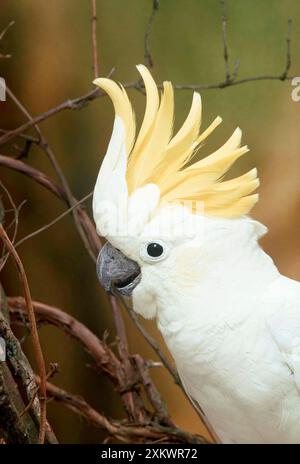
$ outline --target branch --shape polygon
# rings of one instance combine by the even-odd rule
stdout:
[[[98,61],[97,38],[97,11],[96,0],[91,0],[92,12],[92,21],[91,19],[92,25],[92,44],[93,64],[93,72],[94,78],[97,78],[99,75]]]
[[[276,74],[269,74],[245,77],[241,79],[237,79],[237,74],[240,60],[236,60],[234,71],[230,79],[226,78],[218,82],[212,83],[178,84],[174,84],[174,88],[178,90],[200,90],[223,89],[234,86],[257,81],[283,81],[292,80],[295,76],[288,75],[291,65],[291,26],[292,22],[290,18],[288,21],[288,31],[286,39],[287,46],[286,57],[286,63],[283,72]],[[84,95],[74,99],[69,99],[50,109],[39,115],[34,117],[29,121],[16,128],[5,133],[0,138],[0,146],[17,136],[27,131],[30,127],[43,121],[62,111],[69,110],[79,110],[97,98],[107,96],[105,92],[98,88],[90,91]],[[138,91],[144,90],[144,84],[139,80],[132,82],[124,83],[123,87],[127,89],[134,89]],[[224,58],[226,63],[228,60],[227,34],[224,41],[224,32],[223,33]],[[144,41],[146,45],[145,59],[149,59],[149,47],[148,43],[149,37],[149,32]],[[226,30],[226,20],[225,18],[225,32]],[[224,31],[224,19],[222,22]],[[157,88],[163,88],[160,84]]]
[[[4,243],[7,249],[12,255],[18,271],[21,284],[23,288],[26,304],[27,311],[31,332],[35,355],[41,379],[39,401],[40,399],[40,420],[39,443],[44,443],[45,438],[46,426],[46,368],[38,334],[34,312],[32,304],[31,295],[25,271],[21,260],[19,256],[1,224],[0,225],[0,236]]]
[[[222,26],[223,40],[223,44],[225,67],[225,81],[230,83],[231,79],[231,75],[229,61],[228,49],[227,38],[227,22],[226,9],[225,0],[220,0],[221,5],[222,9]]]
[[[39,401],[35,400],[36,390],[36,385],[31,367],[20,346],[19,342],[13,333],[8,323],[9,317],[7,300],[0,285],[0,335],[5,340],[7,361],[0,363],[0,377],[2,376],[0,383],[3,392],[5,390],[5,397],[0,396],[0,411],[0,421],[8,442],[21,443],[27,442],[34,443],[38,442],[40,422],[40,408]],[[48,422],[46,422],[46,439],[47,443],[57,443],[57,440]],[[31,410],[21,417],[21,413],[28,402],[32,403]],[[26,305],[24,301],[24,310],[27,315]],[[17,418],[16,411],[18,416],[18,422],[15,422]]]
[[[128,385],[133,386],[138,383],[136,373],[133,368],[129,354],[128,345],[125,327],[120,308],[114,295],[109,298],[113,314],[117,334],[119,341],[118,345],[121,362],[119,371],[118,372],[120,389],[124,391],[124,396],[123,396],[126,408],[129,418],[136,422],[143,422],[147,419],[147,415],[140,398],[134,389],[128,389]]]
[[[71,394],[47,381],[47,389],[48,395],[57,401],[61,402],[68,408],[85,419],[89,423],[106,431],[111,435],[122,441],[134,443],[181,443],[204,444],[208,443],[205,439],[199,436],[190,434],[181,430],[174,426],[172,427],[162,426],[153,423],[149,425],[134,425],[129,423],[112,420],[107,418],[98,412],[93,408],[82,398]]]
[[[12,21],[0,32],[0,41],[2,41],[2,40],[8,31],[15,23],[16,22]],[[4,54],[0,53],[0,59],[6,59],[11,58],[11,55],[9,54]]]
[[[45,174],[20,160],[0,154],[0,165],[4,166],[8,168],[19,172],[33,179],[38,183],[50,191],[56,196],[61,199],[66,200],[63,189],[58,184]]]
[[[288,74],[291,67],[291,40],[292,24],[292,20],[290,19],[288,19],[288,27],[286,41],[286,63],[285,68],[282,74],[281,79],[283,81],[287,79],[288,78]]]
[[[97,368],[100,368],[115,384],[117,379],[116,370],[119,366],[120,362],[113,352],[104,341],[102,341],[91,331],[84,325],[73,317],[60,309],[34,300],[32,303],[39,324],[48,323],[57,327],[62,330],[77,341],[90,355],[95,361]],[[24,324],[24,317],[26,317],[26,311],[24,298],[18,297],[9,297],[8,302],[10,313],[13,321]]]
[[[150,15],[147,22],[144,38],[144,56],[146,64],[150,69],[153,68],[154,65],[151,53],[149,40],[150,38],[151,29],[157,12],[158,12],[159,8],[159,0],[152,0],[152,7]]]
[[[133,377],[135,376],[135,383],[124,384],[123,371],[123,361],[116,357],[116,356],[108,345],[93,334],[89,329],[76,319],[57,308],[39,302],[33,301],[33,305],[37,319],[39,324],[49,323],[63,330],[69,335],[80,343],[83,348],[90,354],[96,363],[96,366],[102,370],[114,384],[118,389],[124,402],[124,395],[130,391],[135,391],[138,382],[141,381],[144,387],[149,400],[153,407],[155,412],[156,422],[166,426],[174,426],[169,416],[162,399],[149,374],[148,367],[148,363],[139,355],[130,356],[137,369]],[[23,298],[19,297],[9,297],[8,300],[9,309],[12,322],[23,325],[26,314],[25,302]],[[146,417],[144,413],[144,421],[140,420],[143,423],[149,423],[150,417]],[[128,405],[124,404],[126,409]]]
[[[137,328],[151,347],[155,352],[158,356],[161,361],[172,377],[174,381],[181,389],[184,395],[187,399],[193,408],[203,424],[207,430],[211,437],[212,441],[218,443],[218,439],[211,425],[206,416],[200,407],[198,408],[191,399],[188,395],[181,381],[177,371],[168,360],[162,351],[158,343],[148,332],[140,321],[138,316],[130,306],[126,302],[125,298],[121,297],[120,298],[130,317]]]
[[[71,212],[74,208],[83,203],[87,201],[93,194],[93,192],[91,192],[85,196],[75,204],[71,207],[69,208],[61,214],[54,218],[54,219],[43,226],[37,229],[31,233],[14,243],[15,248],[17,248],[26,241],[38,235],[46,230],[47,230],[57,223]]]
[[[16,237],[18,229],[19,219],[19,213],[20,209],[24,203],[20,203],[22,204],[17,208],[12,197],[7,189],[4,184],[0,181],[0,186],[4,191],[8,199],[14,213],[14,221],[7,227],[7,231],[8,230],[11,224],[16,224],[15,225],[12,238],[11,237],[11,242],[14,244]],[[0,273],[7,260],[8,256],[8,254],[5,256],[2,255],[2,257],[0,261]],[[1,224],[3,217],[2,219],[0,214],[0,222]]]
[[[45,153],[53,167],[60,181],[66,198],[70,206],[74,206],[77,202],[74,198],[69,185],[65,176],[57,160],[55,155],[46,139],[44,137],[38,125],[34,123],[32,117],[27,110],[17,98],[9,88],[7,88],[7,92],[10,97],[21,111],[28,119],[32,123],[35,130],[39,138],[39,145]],[[82,225],[77,208],[73,208],[72,212],[77,230],[91,258],[95,261],[94,251],[90,244],[89,240]]]
[[[67,206],[72,208],[77,207],[79,217],[86,236],[88,238],[90,246],[93,252],[94,258],[99,253],[100,245],[101,244],[100,239],[90,218],[78,200],[74,196],[73,199],[72,206],[70,205],[69,200],[63,188],[49,177],[40,171],[19,160],[0,154],[0,165],[7,167],[7,168],[15,170],[31,178],[54,194],[57,197],[65,202]]]

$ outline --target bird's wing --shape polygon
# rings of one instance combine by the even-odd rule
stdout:
[[[300,283],[282,276],[281,276],[270,285],[267,291],[267,301],[265,305],[269,307],[267,321],[272,335],[282,355],[292,374],[298,389],[300,390]]]

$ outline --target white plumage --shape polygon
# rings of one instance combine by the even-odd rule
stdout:
[[[198,135],[201,116],[201,101],[195,96],[190,114],[180,133],[172,139],[168,123],[165,119],[172,94],[169,85],[165,85],[167,95],[163,108],[159,105],[153,83],[146,69],[140,67],[148,93],[147,111],[137,145],[132,144],[134,133],[131,110],[115,101],[122,98],[111,81],[99,80],[98,84],[110,93],[114,101],[117,117],[109,149],[99,174],[94,194],[93,209],[98,232],[107,237],[112,244],[140,266],[141,280],[132,292],[134,310],[147,318],[156,318],[157,324],[173,357],[188,394],[201,406],[222,442],[227,443],[300,443],[300,284],[281,275],[272,261],[259,246],[258,240],[266,231],[266,227],[246,215],[258,198],[253,193],[258,184],[255,170],[230,181],[223,181],[223,176],[237,158],[248,151],[246,147],[239,148],[241,134],[239,128],[220,150],[185,169],[184,163],[190,160],[199,143],[217,126],[221,119],[216,120],[204,136]],[[164,249],[164,254],[154,258],[148,255],[147,246],[157,242]],[[201,202],[205,208],[200,212],[184,200]],[[164,163],[171,152],[175,156],[172,165]],[[163,124],[161,139],[158,123]],[[112,208],[105,208],[103,204],[109,202]],[[159,149],[160,140],[164,146]]]

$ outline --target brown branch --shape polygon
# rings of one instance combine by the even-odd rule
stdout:
[[[159,0],[152,0],[152,7],[151,12],[148,19],[145,31],[144,40],[144,57],[146,64],[149,68],[149,69],[153,68],[154,64],[150,48],[150,36],[152,25],[154,21],[157,11],[158,13],[159,7]]]
[[[138,354],[131,356],[134,360],[138,370],[145,389],[147,393],[149,399],[153,407],[157,414],[159,421],[166,425],[170,426],[174,425],[170,418],[165,404],[160,394],[156,388],[149,374],[149,370],[147,364],[143,358]]]
[[[120,388],[124,393],[123,397],[127,412],[130,419],[136,422],[143,422],[147,419],[147,415],[140,398],[135,389],[128,389],[128,385],[133,387],[137,382],[137,378],[136,373],[133,368],[129,353],[128,345],[125,327],[120,308],[116,299],[113,295],[109,298],[113,314],[118,340],[118,345],[121,362],[121,369],[118,371]]]
[[[66,198],[63,190],[58,184],[45,174],[20,160],[0,154],[0,165],[4,166],[8,168],[19,172],[33,179],[38,183],[53,193],[60,199],[66,200]]]
[[[48,395],[57,401],[62,402],[65,406],[85,419],[89,423],[106,431],[111,435],[125,442],[140,443],[153,443],[157,442],[170,443],[182,443],[205,444],[208,443],[204,438],[184,432],[176,427],[161,426],[155,423],[139,425],[108,419],[93,408],[82,398],[71,394],[47,381],[47,389]]]
[[[62,199],[70,208],[71,206],[63,188],[49,177],[40,171],[17,159],[0,154],[0,165],[4,166],[10,169],[15,170],[31,178],[50,191],[60,199]],[[80,220],[85,233],[89,240],[90,246],[93,251],[94,256],[98,255],[101,244],[100,239],[96,232],[94,225],[86,212],[74,196],[72,208],[77,202],[77,208]]]
[[[40,379],[39,377],[39,381],[34,393],[28,403],[24,408],[20,414],[20,417],[23,417],[32,407],[36,397],[39,391],[40,387]],[[54,374],[58,372],[58,364],[54,363],[51,363],[49,372],[47,373],[46,378],[47,382],[50,378],[52,378]]]
[[[291,54],[290,50],[291,40],[291,20],[289,20],[288,34],[286,40],[287,45],[286,62],[284,70],[282,73],[273,75],[269,74],[255,76],[251,76],[240,79],[236,79],[239,65],[239,60],[236,61],[233,74],[229,80],[226,78],[220,82],[212,83],[184,84],[174,84],[174,88],[178,90],[199,90],[224,89],[229,87],[257,81],[282,81],[291,80],[296,76],[289,76],[288,73],[291,67]],[[20,126],[5,133],[0,138],[0,146],[22,133],[26,131],[33,126],[51,117],[56,114],[66,110],[79,110],[97,98],[108,95],[105,92],[98,88],[90,91],[84,95],[74,99],[69,99],[35,117]],[[138,91],[144,90],[144,84],[139,80],[122,84],[125,89],[134,89]],[[160,84],[158,87],[163,88]]]
[[[19,274],[21,284],[23,288],[27,311],[31,332],[35,355],[41,379],[39,401],[40,399],[40,420],[39,443],[44,443],[45,438],[46,426],[46,369],[37,329],[30,291],[25,271],[21,260],[19,256],[1,224],[0,225],[0,236],[6,247],[13,257]]]
[[[40,418],[40,406],[38,400],[34,400],[32,406],[30,413],[35,425],[33,429],[29,422],[30,418],[28,413],[25,418],[20,418],[20,413],[24,407],[24,405],[34,397],[36,389],[36,384],[31,367],[25,355],[22,350],[19,342],[13,333],[8,323],[9,317],[8,308],[5,295],[0,286],[0,333],[6,344],[7,363],[0,363],[0,372],[6,364],[10,371],[20,393],[20,399],[16,405],[14,399],[10,397],[11,390],[7,391],[8,397],[4,400],[11,403],[11,409],[17,408],[18,414],[18,427],[22,427],[22,423],[27,422],[30,428],[27,437],[21,437],[21,442],[24,442],[24,439],[34,443],[38,442]],[[47,443],[57,443],[57,440],[48,422],[46,424],[46,437]],[[7,422],[3,427],[7,435],[11,436],[15,431]],[[0,420],[5,418],[0,413]],[[26,304],[24,310],[27,315]],[[11,440],[15,441],[13,436]],[[17,395],[13,394],[14,398]]]
[[[38,323],[48,323],[57,327],[62,330],[81,344],[81,345],[90,355],[95,361],[97,368],[100,368],[112,380],[116,383],[117,378],[115,369],[119,368],[120,361],[106,343],[102,341],[91,331],[83,324],[70,315],[60,309],[37,301],[32,302]],[[8,302],[11,316],[14,321],[20,321],[23,325],[26,314],[25,302],[23,298],[19,297],[9,297]]]
[[[291,40],[292,24],[292,20],[290,19],[288,19],[288,27],[286,41],[286,63],[285,68],[280,79],[284,81],[286,79],[287,79],[288,74],[291,67]]]
[[[219,442],[214,431],[206,416],[202,410],[196,406],[187,393],[181,381],[177,371],[168,360],[166,356],[165,356],[156,340],[151,336],[140,321],[138,316],[130,306],[129,306],[124,298],[120,298],[129,315],[135,325],[140,332],[148,343],[158,356],[161,361],[172,377],[174,381],[181,389],[184,395],[187,399],[193,408],[210,435],[213,442]]]
[[[46,230],[47,230],[58,222],[70,213],[74,208],[83,203],[92,196],[93,192],[90,192],[90,193],[77,202],[73,206],[69,208],[61,214],[54,219],[43,226],[37,229],[31,233],[27,235],[15,243],[14,244],[15,248],[17,248],[26,241],[38,235]]]
[[[10,97],[16,105],[32,124],[40,140],[39,145],[45,153],[53,167],[59,179],[63,189],[66,199],[68,200],[69,206],[74,206],[77,202],[74,198],[69,185],[65,176],[59,164],[55,155],[46,139],[44,137],[38,125],[34,122],[32,117],[28,111],[19,100],[8,87],[7,92]],[[77,230],[91,258],[95,261],[95,256],[93,248],[90,243],[89,239],[86,234],[81,222],[77,208],[73,208],[72,212]]]
[[[14,223],[15,225],[13,235],[11,239],[12,244],[14,244],[16,237],[18,228],[19,218],[19,208],[17,208],[11,195],[3,183],[0,180],[0,186],[4,191],[9,201],[14,213]],[[2,257],[0,261],[0,273],[7,260],[8,255],[7,253],[7,257],[3,256]],[[0,216],[0,223],[2,222],[2,218]]]
[[[85,350],[90,354],[96,363],[97,367],[101,369],[113,382],[118,388],[122,396],[132,389],[135,389],[140,378],[150,402],[154,409],[158,422],[168,426],[173,424],[168,415],[165,405],[148,372],[148,363],[142,359],[140,355],[135,355],[130,357],[138,368],[134,378],[135,384],[128,384],[124,383],[123,370],[123,362],[119,360],[105,342],[98,339],[88,328],[71,316],[57,308],[39,302],[33,301],[33,305],[38,323],[49,323],[63,330],[69,335],[80,343]],[[8,303],[12,322],[24,324],[24,315],[26,318],[26,311],[24,299],[19,297],[8,297]],[[149,419],[140,422],[149,422]]]
[[[220,2],[222,9],[222,26],[223,46],[223,52],[225,64],[225,81],[230,83],[231,79],[231,75],[229,61],[228,49],[227,36],[227,22],[226,9],[225,0],[220,0]]]
[[[94,78],[96,78],[99,76],[98,57],[97,36],[97,9],[96,0],[91,0],[92,12],[92,17],[91,21],[92,23],[92,45],[93,63],[93,67],[92,65]]]

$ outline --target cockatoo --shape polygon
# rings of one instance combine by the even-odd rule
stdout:
[[[224,180],[224,176],[236,160],[248,152],[247,146],[241,146],[241,130],[237,128],[223,146],[210,155],[199,160],[195,154],[222,120],[219,116],[201,133],[201,99],[199,93],[194,92],[191,108],[185,121],[177,133],[173,134],[174,97],[172,84],[164,81],[161,96],[148,68],[139,64],[138,70],[144,82],[146,97],[145,114],[137,138],[134,112],[124,88],[110,79],[98,78],[93,82],[109,95],[114,105],[115,117],[111,139],[96,181],[93,198],[93,214],[98,233],[108,239],[97,260],[97,272],[100,282],[107,291],[115,290],[126,297],[132,297],[134,310],[146,318],[155,318],[159,329],[174,359],[183,385],[193,402],[201,407],[222,443],[300,443],[300,284],[280,274],[272,260],[258,244],[258,239],[268,231],[265,226],[247,215],[258,200],[257,188],[259,184],[256,168],[231,180]]]

